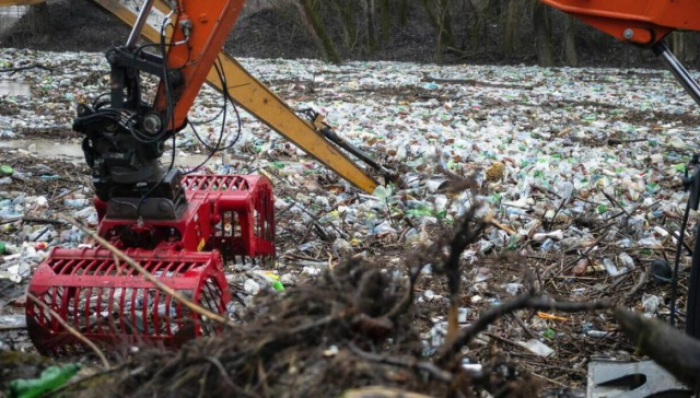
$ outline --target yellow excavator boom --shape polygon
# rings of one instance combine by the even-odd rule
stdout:
[[[0,0],[0,7],[19,6],[28,6],[40,4],[45,2],[47,0]]]
[[[373,177],[360,167],[335,145],[327,139],[321,131],[314,124],[299,117],[292,108],[244,69],[236,60],[222,50],[219,57],[223,66],[223,72],[229,85],[228,89],[233,100],[241,107],[272,129],[289,140],[302,150],[352,184],[368,193],[372,193],[379,184]],[[137,19],[136,14],[116,0],[91,0],[117,17],[129,26],[133,26]],[[160,42],[160,33],[146,23],[141,32],[142,37],[154,43]],[[217,90],[222,91],[222,85],[215,68],[211,68],[206,81]],[[154,5],[161,13],[168,14],[172,9],[163,0],[156,0]]]

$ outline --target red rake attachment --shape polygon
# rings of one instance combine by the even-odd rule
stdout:
[[[121,343],[161,345],[170,348],[176,348],[195,337],[217,333],[219,326],[203,321],[200,316],[162,292],[144,278],[133,268],[122,262],[116,262],[112,254],[105,249],[53,249],[48,259],[39,266],[27,290],[54,311],[71,326],[90,340],[103,347],[112,347]],[[231,297],[218,253],[174,252],[156,252],[130,249],[126,254],[163,282],[183,296],[216,313],[224,314]],[[39,352],[46,355],[60,355],[84,351],[87,347],[72,335],[46,310],[32,301],[28,301],[26,313],[29,335]]]
[[[208,175],[188,175],[183,178],[182,182],[187,194],[188,201],[195,201],[204,200],[213,204],[212,219],[216,221],[213,226],[214,231],[207,244],[208,249],[218,249],[222,254],[225,260],[235,260],[235,257],[265,260],[271,260],[275,254],[274,238],[275,234],[274,202],[271,184],[267,178],[260,176]]]
[[[142,224],[130,219],[106,218],[107,204],[96,199],[95,204],[100,222],[98,234],[141,264],[147,271],[184,296],[215,313],[225,315],[231,295],[223,273],[223,261],[235,258],[269,260],[275,256],[275,229],[272,187],[268,179],[261,176],[190,175],[182,179],[187,198],[187,208],[179,219],[145,220]],[[126,264],[119,265],[108,250],[54,249],[39,267],[30,284],[29,291],[45,303],[70,325],[90,340],[102,345],[154,343],[174,348],[195,337],[216,333],[216,327],[203,321],[180,303],[174,301]],[[45,354],[61,354],[84,348],[78,339],[69,334],[50,313],[32,301],[28,301],[26,312],[30,337],[39,351]]]

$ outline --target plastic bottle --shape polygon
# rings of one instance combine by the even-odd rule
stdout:
[[[74,208],[82,208],[90,205],[91,203],[90,199],[65,199],[64,201],[64,205]]]
[[[33,398],[41,396],[45,393],[53,390],[64,385],[70,379],[76,374],[82,365],[77,364],[69,364],[61,367],[55,366],[50,367],[43,371],[38,379],[22,379],[13,381],[9,383],[10,395],[19,398]]]
[[[629,269],[631,269],[635,268],[635,264],[633,258],[623,251],[618,257],[621,263],[625,267]]]
[[[11,254],[15,254],[19,252],[20,251],[18,247],[12,244],[0,241],[0,255]]]

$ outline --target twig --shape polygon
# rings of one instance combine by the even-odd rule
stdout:
[[[463,84],[477,86],[481,86],[503,88],[522,89],[527,90],[531,90],[542,84],[532,85],[522,85],[516,84],[498,83],[494,83],[482,81],[471,79],[447,79],[437,78],[430,76],[425,72],[421,72],[422,76],[421,81],[424,82],[430,82],[448,84]]]
[[[35,64],[27,66],[12,68],[0,69],[0,73],[12,72],[11,73],[11,75],[17,72],[36,68],[52,72],[56,71],[55,70],[38,63],[35,63]]]
[[[523,309],[528,309],[544,311],[549,311],[556,310],[564,312],[583,312],[609,308],[611,304],[606,301],[582,302],[575,302],[565,301],[559,302],[549,299],[541,297],[535,297],[528,295],[521,295],[510,301],[506,302],[499,306],[492,308],[482,315],[472,324],[468,327],[461,330],[454,340],[442,346],[439,352],[437,363],[444,363],[450,359],[457,353],[476,336],[501,317],[512,312]]]
[[[27,326],[26,325],[22,325],[20,326],[0,326],[0,332],[3,332],[17,330],[22,330],[27,329]]]
[[[42,224],[62,225],[66,223],[62,220],[52,219],[40,218],[30,217],[24,217],[20,220],[25,223]]]
[[[642,286],[646,283],[648,274],[646,270],[644,269],[643,268],[638,281],[627,293],[624,294],[623,298],[628,298],[635,294]]]
[[[521,328],[532,338],[534,339],[538,339],[539,337],[536,333],[529,328],[520,317],[516,316],[513,316],[513,317]]]
[[[65,220],[79,229],[83,232],[91,237],[101,246],[105,248],[134,268],[147,280],[155,285],[155,286],[166,294],[179,301],[189,309],[198,314],[221,324],[231,327],[236,327],[237,325],[229,320],[200,306],[186,298],[159,280],[135,261],[129,257],[120,250],[98,235],[94,232],[88,229],[70,217],[64,216]]]
[[[60,195],[52,199],[55,200],[59,200],[77,191],[82,189],[82,187],[78,187],[78,188],[73,189],[63,193]]]
[[[84,343],[91,349],[93,350],[102,362],[104,367],[108,370],[110,369],[110,365],[107,359],[100,349],[91,341],[78,331],[71,326],[57,313],[46,304],[31,293],[27,292],[27,298],[44,309],[46,311],[63,327],[72,335]]]
[[[570,387],[557,381],[538,374],[533,372],[531,372],[532,375],[545,381],[558,386],[561,387],[567,388]]]
[[[363,359],[370,361],[416,370],[424,371],[441,381],[448,383],[454,379],[452,374],[441,369],[432,363],[426,362],[416,361],[415,358],[409,358],[403,359],[374,354],[363,351],[352,343],[349,343],[349,348],[354,354]]]
[[[450,341],[457,335],[458,327],[458,322],[457,318],[458,310],[461,277],[460,268],[461,261],[460,260],[462,254],[469,244],[476,242],[486,225],[484,222],[474,221],[474,214],[481,208],[481,204],[477,202],[464,217],[461,225],[455,234],[450,245],[450,252],[448,257],[444,263],[444,271],[447,278],[447,284],[450,297],[450,307],[448,319],[448,328],[446,340]],[[472,222],[477,222],[476,228],[471,227]]]
[[[550,189],[537,184],[530,184],[531,187],[542,192],[547,193],[559,199],[562,199],[562,197],[558,194],[552,190]]]
[[[420,276],[422,271],[427,264],[426,262],[425,264],[421,264],[414,269],[413,271],[409,270],[409,285],[405,295],[402,300],[397,303],[385,316],[391,320],[396,322],[396,318],[405,312],[408,308],[413,302],[414,295],[416,282]]]
[[[628,216],[626,217],[631,217],[631,215],[621,206],[619,204],[615,199],[606,192],[603,189],[602,192],[603,194],[609,202],[614,206],[617,207],[623,212]]]
[[[635,139],[626,139],[624,140],[612,138],[608,138],[607,144],[610,145],[617,145],[625,143],[632,143],[648,141],[649,140],[645,138]]]

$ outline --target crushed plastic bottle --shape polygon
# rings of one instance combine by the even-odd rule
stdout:
[[[15,254],[19,253],[20,249],[15,245],[10,243],[0,241],[0,255],[11,254]]]
[[[631,270],[635,268],[635,264],[633,259],[632,258],[629,254],[623,252],[619,254],[618,258],[623,266],[624,267]]]
[[[527,349],[533,353],[539,356],[543,357],[547,357],[551,356],[555,352],[552,348],[538,340],[532,339],[527,341],[522,342],[518,342],[518,346],[519,345]]]
[[[26,327],[26,315],[0,315],[0,327],[9,328],[22,328]]]
[[[260,291],[261,288],[259,284],[252,279],[247,279],[244,284],[244,288],[245,292],[251,295],[257,295]]]
[[[9,388],[11,396],[17,398],[34,398],[39,397],[50,391],[54,390],[62,386],[76,374],[81,368],[81,364],[76,363],[60,366],[53,366],[46,369],[42,372],[39,378],[35,379],[22,379],[9,382]]]
[[[624,268],[618,269],[618,268],[614,263],[613,261],[608,258],[603,258],[602,261],[606,271],[612,277],[616,277],[622,275],[628,271],[628,268]]]
[[[69,207],[73,208],[77,208],[81,209],[87,206],[90,206],[92,202],[90,199],[64,199],[63,204]]]

